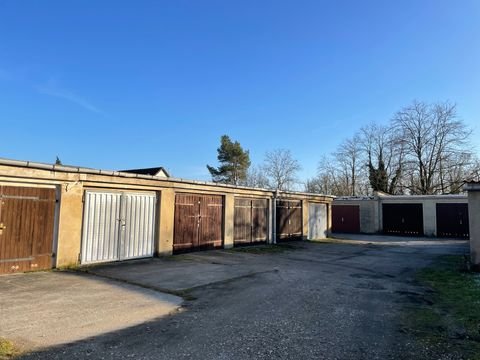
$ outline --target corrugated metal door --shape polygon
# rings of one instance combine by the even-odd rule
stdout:
[[[202,249],[210,249],[223,247],[223,197],[216,195],[176,194],[175,203],[174,237],[173,250],[176,253]]]
[[[318,204],[310,203],[309,206],[309,239],[321,239],[327,237],[327,208],[326,204]]]
[[[456,238],[460,238],[469,239],[469,225],[468,204],[464,203],[438,203],[436,206],[437,237]]]
[[[0,274],[35,270],[52,269],[52,249],[54,232],[56,193],[54,189],[24,187],[0,186]]]
[[[302,201],[281,200],[277,200],[276,211],[276,226],[277,239],[278,241],[287,240],[294,240],[301,239],[303,234],[303,222]]]
[[[121,193],[86,192],[84,202],[83,233],[82,238],[81,261],[82,264],[119,260],[119,243],[120,221],[121,199]]]
[[[424,232],[423,227],[423,208],[422,204],[382,204],[383,224],[383,233],[408,236],[416,236],[418,235],[423,236]]]
[[[339,233],[360,233],[360,211],[358,205],[332,205],[332,232]]]
[[[120,253],[120,259],[128,259],[148,257],[153,256],[154,250],[155,217],[156,199],[155,194],[140,194],[126,193],[122,199],[122,207],[124,223],[122,227]]]
[[[235,198],[234,225],[234,244],[235,246],[266,242],[268,238],[268,200],[264,199]]]
[[[153,256],[154,248],[153,244],[154,240],[156,195],[152,194],[116,193],[86,191],[85,195],[82,242],[81,259],[82,264],[105,262]]]

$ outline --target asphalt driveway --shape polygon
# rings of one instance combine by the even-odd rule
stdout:
[[[148,359],[410,359],[414,358],[439,359],[439,355],[415,342],[402,328],[401,314],[404,306],[422,302],[424,290],[413,281],[414,271],[425,266],[442,254],[464,254],[469,248],[462,242],[397,245],[325,243],[317,244],[301,242],[280,253],[265,252],[258,254],[230,251],[205,252],[166,259],[157,259],[91,268],[99,279],[118,277],[121,284],[138,282],[141,287],[182,293],[186,299],[180,312],[101,334],[65,345],[55,346],[25,355],[29,359],[112,359],[125,358]]]

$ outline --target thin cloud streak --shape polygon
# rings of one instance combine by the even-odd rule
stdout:
[[[59,98],[64,99],[80,106],[92,112],[100,114],[105,114],[104,112],[80,96],[70,91],[65,89],[61,89],[51,85],[45,86],[37,86],[36,88],[39,93],[50,96]]]

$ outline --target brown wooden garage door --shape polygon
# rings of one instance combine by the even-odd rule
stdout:
[[[423,208],[422,204],[383,204],[382,208],[383,214],[383,233],[407,236],[423,236],[424,232],[423,227]]]
[[[181,194],[177,194],[175,200],[175,214],[173,251],[176,253],[195,250],[219,248],[223,247],[223,238],[222,234],[223,224],[223,197],[215,195]]]
[[[455,238],[462,238],[469,239],[469,231],[468,204],[464,203],[438,203],[436,206],[437,234],[438,237]]]
[[[56,202],[55,189],[50,189],[4,186],[0,186],[0,274],[36,270],[48,269],[52,267],[52,249],[54,233],[55,201]]]
[[[268,238],[268,199],[262,199],[235,198],[234,225],[234,245],[236,246],[253,244],[258,243],[265,243]]]
[[[358,205],[332,205],[332,232],[339,233],[360,233],[360,213]]]
[[[277,241],[299,240],[302,239],[303,231],[303,226],[302,201],[277,200],[276,211],[276,225]]]

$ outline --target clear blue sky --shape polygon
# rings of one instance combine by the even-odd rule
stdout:
[[[216,164],[216,151],[221,134],[227,134],[249,149],[253,163],[260,163],[266,150],[289,148],[303,166],[302,178],[314,175],[321,155],[332,152],[344,138],[352,135],[359,127],[372,121],[387,122],[395,112],[415,99],[427,101],[449,100],[457,103],[460,117],[474,129],[474,144],[480,145],[480,0],[342,1],[183,0],[167,1],[64,1],[34,1],[0,0],[0,157],[53,163],[57,154],[64,163],[106,169],[164,166],[177,177],[209,179],[205,164]]]

